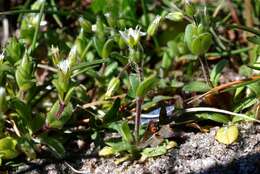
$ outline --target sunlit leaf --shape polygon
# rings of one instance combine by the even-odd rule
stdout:
[[[217,139],[220,143],[227,144],[227,145],[232,143],[236,141],[238,139],[239,131],[237,127],[238,126],[233,125],[232,126],[224,127],[220,128],[217,132],[216,137],[215,135],[216,141]]]
[[[18,156],[19,152],[16,150],[17,140],[13,138],[8,136],[9,137],[7,137],[0,139],[0,158],[5,159],[12,159]]]

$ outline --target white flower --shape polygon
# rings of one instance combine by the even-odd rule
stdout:
[[[53,47],[55,46],[51,45],[51,54],[54,55],[58,55],[59,53],[59,48],[57,47]]]
[[[141,36],[145,36],[146,34],[145,32],[141,32],[140,29],[141,29],[138,25],[135,29],[131,28],[130,28],[127,30],[123,31],[119,31],[119,32],[121,36],[128,45],[133,48],[135,46],[136,46],[139,41]]]
[[[0,88],[0,96],[5,96],[5,92],[6,94],[5,89],[6,88],[0,87]]]
[[[77,59],[77,48],[75,44],[71,49],[68,56],[69,64],[71,66],[76,63]]]
[[[0,55],[0,62],[2,62],[4,58],[4,53],[3,51]]]
[[[94,32],[96,32],[97,28],[96,24],[95,24],[91,26],[91,30]]]
[[[69,71],[70,67],[70,63],[68,59],[67,59],[60,61],[58,65],[57,63],[58,68],[65,74]]]

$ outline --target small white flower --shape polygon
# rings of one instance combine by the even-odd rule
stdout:
[[[70,67],[70,63],[68,59],[67,59],[60,61],[58,65],[57,63],[58,68],[65,74],[69,71]]]
[[[51,54],[54,55],[58,55],[59,53],[59,48],[58,47],[54,47],[52,44],[51,49]]]
[[[104,16],[108,18],[109,17],[111,16],[111,13],[105,13]]]
[[[159,25],[159,24],[161,20],[161,16],[159,15],[157,15],[154,20],[153,22],[155,25]]]
[[[141,36],[145,36],[146,34],[145,32],[141,32],[140,29],[141,29],[138,25],[135,29],[131,28],[130,28],[127,30],[123,31],[119,31],[119,32],[121,36],[128,45],[133,48],[139,41]]]
[[[35,27],[38,23],[40,16],[41,15],[35,15],[37,16],[33,16],[31,21],[29,22],[31,22],[31,26],[34,26]],[[43,27],[45,27],[47,25],[47,21],[45,20],[41,20],[40,22],[40,26]]]
[[[4,53],[3,51],[0,55],[0,62],[2,62],[4,58]]]
[[[94,32],[96,32],[97,28],[96,24],[95,24],[91,26],[91,30]]]
[[[71,49],[69,54],[68,57],[69,63],[71,67],[72,65],[72,64],[76,63],[77,59],[76,61],[77,57],[77,48],[75,44]]]
[[[0,87],[0,96],[5,96],[6,92],[5,93],[5,88],[4,87]]]

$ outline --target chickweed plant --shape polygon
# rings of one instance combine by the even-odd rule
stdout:
[[[3,41],[0,53],[0,165],[7,168],[20,164],[25,161],[48,156],[63,160],[67,159],[72,153],[70,148],[79,140],[95,145],[94,150],[101,156],[117,156],[116,164],[128,160],[139,159],[142,163],[148,158],[162,155],[177,145],[176,141],[175,126],[179,127],[185,132],[187,125],[201,132],[210,131],[202,127],[206,122],[207,126],[221,126],[216,135],[216,141],[229,145],[238,139],[239,131],[236,125],[241,122],[252,122],[259,123],[260,114],[259,95],[260,97],[259,84],[260,32],[257,27],[260,23],[260,1],[251,2],[251,13],[246,17],[242,17],[249,7],[241,1],[217,1],[211,2],[171,0],[156,1],[142,0],[93,0],[88,2],[77,0],[68,5],[55,0],[36,0],[17,5],[10,1],[4,1],[5,7],[11,7],[0,13],[1,19],[7,20],[10,27],[4,22],[0,29],[7,34],[8,41]],[[74,147],[78,150],[87,150]]]

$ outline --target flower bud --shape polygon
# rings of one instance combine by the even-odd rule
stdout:
[[[6,46],[5,50],[7,58],[8,61],[13,64],[17,62],[17,61],[21,59],[22,54],[23,50],[23,48],[22,44],[19,43],[15,38],[11,38],[8,42],[8,44]]]
[[[80,25],[83,29],[85,33],[86,32],[88,33],[92,31],[92,24],[87,20],[82,17],[79,18]]]
[[[157,15],[153,21],[149,26],[147,30],[147,34],[151,36],[153,36],[157,31],[158,30],[161,19],[161,16]]]
[[[4,113],[7,109],[6,93],[5,88],[1,87],[0,88],[0,114],[1,112]]]
[[[33,63],[30,57],[26,54],[25,55],[23,58],[21,63],[18,67],[15,73],[16,80],[19,87],[21,89],[24,91],[26,91],[32,87],[33,83],[32,75],[33,67]]]
[[[168,13],[170,14],[166,15],[165,19],[166,18],[173,21],[177,22],[182,21],[184,16],[183,13],[179,12],[171,12],[173,13]]]
[[[195,12],[195,8],[194,8],[193,4],[192,4],[187,0],[186,0],[185,7],[185,11],[188,16],[194,16]]]

